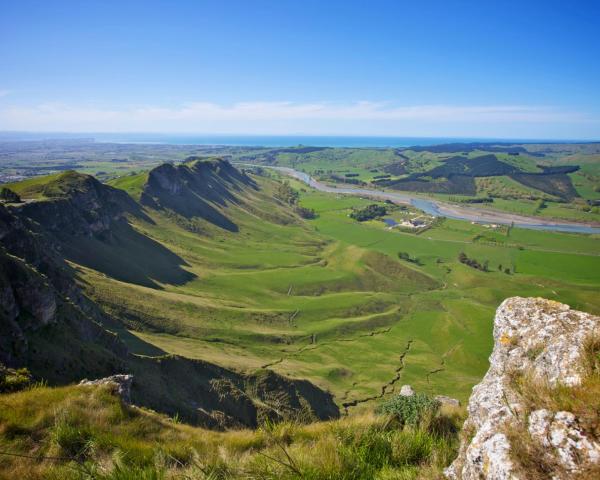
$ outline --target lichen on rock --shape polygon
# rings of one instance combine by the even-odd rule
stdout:
[[[469,415],[463,430],[474,432],[473,436],[462,442],[458,457],[445,472],[449,479],[521,479],[530,478],[515,464],[510,432],[523,426],[527,442],[532,442],[552,457],[557,472],[547,478],[567,478],[581,469],[583,465],[597,465],[600,461],[600,444],[597,438],[582,426],[573,412],[533,409],[525,403],[514,385],[513,379],[519,374],[550,388],[575,387],[581,383],[586,371],[583,366],[585,341],[599,332],[600,317],[573,310],[567,305],[546,299],[513,297],[504,301],[497,310],[494,323],[494,347],[490,359],[490,367],[482,381],[474,387],[468,406]]]

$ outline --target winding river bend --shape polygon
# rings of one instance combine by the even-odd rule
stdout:
[[[443,216],[448,218],[471,221],[480,223],[513,224],[518,227],[530,229],[593,234],[600,234],[600,228],[580,223],[570,222],[559,222],[543,219],[471,207],[460,206],[413,196],[403,192],[391,192],[372,189],[346,186],[332,187],[318,181],[306,173],[287,167],[278,167],[272,166],[266,168],[272,168],[301,181],[317,190],[329,193],[360,196],[378,199],[388,200],[413,206],[433,216]]]

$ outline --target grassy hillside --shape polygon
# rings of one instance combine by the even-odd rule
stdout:
[[[600,311],[596,293],[600,282],[600,248],[597,236],[505,229],[495,230],[461,221],[445,220],[419,235],[386,229],[382,221],[358,222],[349,217],[351,210],[373,202],[315,192],[295,182],[301,205],[317,212],[314,220],[302,220],[290,205],[276,198],[279,186],[277,178],[254,175],[228,190],[227,195],[207,196],[197,184],[182,193],[203,202],[202,208],[190,213],[175,202],[166,203],[157,189],[153,194],[159,202],[146,204],[140,214],[128,216],[128,224],[113,228],[111,239],[79,238],[65,246],[84,290],[122,324],[116,327],[133,352],[152,356],[171,353],[243,370],[266,368],[296,378],[305,378],[333,393],[339,406],[351,412],[394,392],[401,383],[411,383],[424,392],[451,395],[464,401],[487,367],[493,311],[502,300],[511,295],[542,296],[569,303],[575,308],[593,312]],[[116,179],[113,184],[139,199],[147,190],[147,173]],[[487,266],[489,271],[477,270],[457,261],[461,252]],[[226,225],[204,215],[204,205],[228,220]],[[401,259],[399,253],[409,254],[412,262]]]
[[[31,202],[2,209],[35,220],[36,238],[48,238],[53,252],[65,259],[80,288],[108,314],[95,319],[125,342],[133,355],[119,366],[135,376],[133,401],[170,413],[172,419],[122,403],[105,388],[43,387],[0,396],[0,476],[29,473],[30,478],[345,478],[349,479],[434,478],[455,454],[457,412],[403,429],[396,419],[372,413],[379,404],[395,398],[401,384],[411,384],[419,393],[448,395],[465,401],[488,367],[493,313],[506,296],[544,296],[593,313],[600,313],[600,236],[492,227],[445,219],[418,233],[390,229],[379,219],[358,222],[350,214],[374,201],[317,192],[292,180],[297,195],[281,195],[281,179],[267,172],[252,174],[235,171],[220,160],[195,161],[122,177],[101,188],[91,178],[68,172],[10,186]],[[388,160],[407,165],[407,175],[443,167],[438,153],[381,150],[376,165],[367,165],[365,152],[354,152],[347,168],[376,175]],[[304,382],[283,380],[272,372],[310,381],[333,394],[344,418],[303,426],[283,419],[293,403],[296,413],[330,398]],[[178,423],[202,414],[207,405],[213,415],[231,416],[230,425],[261,426],[257,431],[208,432]],[[58,376],[88,368],[98,358],[88,354],[78,364],[76,349],[58,366],[36,356],[38,371]],[[61,341],[79,334],[39,329],[32,345],[60,358]],[[477,181],[474,185],[522,192],[538,191],[498,175],[490,182]],[[276,154],[297,156],[336,155],[335,149],[294,149]],[[244,400],[252,414],[246,419],[232,398]],[[473,160],[483,153],[474,147],[461,154]],[[314,219],[301,218],[299,206],[314,212]],[[532,200],[500,199],[509,207]],[[513,164],[532,164],[519,155]],[[556,202],[548,200],[545,210],[551,210]]]
[[[464,400],[487,367],[493,311],[503,298],[515,294],[544,296],[564,301],[584,310],[600,310],[595,294],[599,282],[600,252],[598,240],[592,236],[562,234],[512,229],[509,235],[451,219],[421,235],[386,230],[381,222],[360,223],[348,218],[350,208],[370,203],[361,199],[340,197],[309,191],[301,192],[301,204],[318,212],[317,220],[304,221],[290,217],[286,206],[272,199],[277,184],[269,178],[253,177],[261,188],[244,192],[245,204],[233,204],[224,211],[240,230],[231,233],[209,223],[194,219],[193,227],[178,217],[146,209],[152,222],[134,221],[134,227],[181,257],[194,279],[181,285],[159,282],[160,289],[120,282],[87,268],[80,268],[88,292],[124,323],[135,336],[167,352],[209,360],[236,368],[267,367],[284,374],[309,379],[334,393],[339,404],[354,408],[364,400],[392,393],[399,377],[425,391],[452,395]],[[459,252],[490,263],[490,272],[478,271],[457,262]],[[398,259],[398,252],[407,252],[421,261],[421,266]]]

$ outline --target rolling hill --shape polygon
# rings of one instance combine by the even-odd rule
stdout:
[[[132,401],[180,417],[192,422],[213,427],[240,425],[255,426],[266,418],[281,418],[300,414],[322,418],[336,417],[338,411],[330,396],[307,382],[287,379],[267,370],[243,374],[206,362],[169,355],[149,345],[153,357],[134,355],[122,340],[131,337],[118,319],[109,315],[80,289],[78,268],[94,268],[105,275],[152,286],[157,282],[181,283],[194,277],[182,268],[179,257],[157,242],[135,230],[128,220],[135,218],[149,221],[138,204],[123,191],[102,184],[90,176],[69,171],[40,183],[34,200],[15,206],[0,206],[2,252],[0,258],[2,265],[2,330],[1,361],[12,368],[26,366],[37,379],[60,385],[78,381],[86,377],[96,378],[125,372],[134,374]],[[135,342],[138,346],[144,342],[136,338]],[[132,271],[135,261],[139,266]]]
[[[281,181],[268,172],[238,170],[225,160],[192,158],[185,162],[120,177],[105,185],[87,175],[67,172],[9,186],[25,198],[23,204],[9,204],[7,211],[31,225],[67,271],[67,281],[99,312],[102,328],[114,332],[136,362],[126,363],[129,370],[164,375],[187,362],[216,365],[239,378],[252,378],[256,371],[269,370],[290,379],[307,380],[331,394],[338,407],[352,412],[394,392],[401,378],[423,391],[450,395],[464,400],[486,367],[491,313],[499,300],[515,293],[554,296],[588,312],[597,309],[594,237],[527,231],[496,232],[460,221],[441,221],[422,235],[387,231],[381,221],[357,222],[348,215],[370,201],[319,193],[292,183],[299,206],[316,211],[316,218],[307,220],[297,214],[296,206],[281,198]],[[487,271],[475,270],[457,260],[461,251],[491,268]],[[166,355],[176,355],[174,363],[160,360]],[[466,161],[462,170],[477,167]],[[175,399],[166,411],[175,411]]]

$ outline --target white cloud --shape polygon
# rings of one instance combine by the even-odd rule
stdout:
[[[285,102],[244,102],[227,105],[205,102],[195,102],[172,108],[152,106],[113,108],[103,108],[50,103],[33,106],[8,106],[0,110],[0,130],[86,132],[144,132],[189,133],[305,134],[426,135],[454,134],[468,125],[483,126],[542,124],[570,124],[585,123],[590,121],[581,113],[564,111],[549,107],[514,105],[470,106],[435,105],[403,106],[365,101],[343,104],[324,102],[305,103]],[[470,135],[467,131],[461,135]]]

